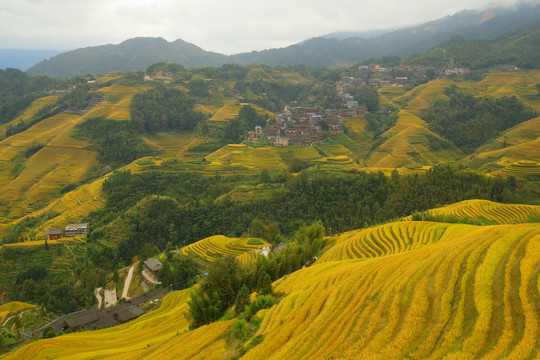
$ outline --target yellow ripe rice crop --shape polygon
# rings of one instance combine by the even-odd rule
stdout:
[[[336,243],[333,247],[324,253],[318,261],[318,263],[330,261],[353,259],[372,258],[394,254],[412,250],[426,245],[435,243],[441,239],[449,224],[445,224],[428,222],[397,222],[371,228],[344,233],[337,238]]]
[[[396,125],[382,135],[387,140],[375,150],[367,161],[366,166],[372,168],[398,168],[406,166],[430,166],[439,163],[456,162],[462,153],[456,148],[449,147],[448,149],[437,150],[433,150],[430,145],[430,139],[435,139],[442,142],[444,141],[436,134],[427,129],[425,122],[414,114],[404,110],[400,110],[398,114],[399,117]]]
[[[540,224],[481,226],[419,222],[400,222],[341,235],[331,251],[349,242],[357,244],[362,232],[366,244],[355,248],[370,256],[351,259],[336,254],[274,282],[274,291],[284,295],[277,305],[258,313],[261,323],[256,335],[262,335],[262,342],[243,355],[241,359],[442,359],[536,359],[540,343],[538,300],[540,267]],[[7,359],[30,358],[93,359],[200,358],[217,359],[225,357],[230,347],[225,340],[233,321],[221,321],[189,332],[185,315],[189,290],[169,294],[159,309],[129,323],[109,329],[64,335],[56,338],[37,341],[3,357]]]
[[[230,144],[206,156],[206,160],[211,162],[214,165],[220,165],[243,166],[252,169],[264,169],[272,171],[276,171],[285,168],[285,165],[279,155],[279,150],[274,147],[266,147],[254,148],[241,144]]]
[[[221,121],[221,122],[230,120],[238,116],[238,114],[240,110],[241,105],[237,102],[233,100],[226,102],[225,105],[218,109],[210,119],[210,121]]]
[[[505,224],[526,223],[531,221],[531,219],[540,218],[540,206],[536,205],[512,204],[503,204],[494,202],[487,200],[477,200],[467,200],[439,208],[434,209],[427,211],[428,215],[436,216],[443,215],[452,215],[460,218],[481,219],[481,218],[501,224]],[[404,220],[411,220],[410,216]]]
[[[250,106],[254,108],[258,112],[262,114],[266,114],[270,117],[276,116],[275,114],[264,109],[257,105],[249,103],[239,103],[235,100],[227,100],[223,106],[215,111],[210,119],[210,121],[226,122],[238,116],[240,110],[242,106]],[[208,107],[204,108],[204,107],[200,109],[204,112],[209,112],[206,110],[212,110]]]
[[[11,126],[15,126],[21,122],[29,121],[39,110],[48,105],[54,104],[58,98],[55,94],[50,96],[42,97],[32,102],[32,103],[21,115],[9,122],[0,126],[0,139],[4,138],[6,130]]]
[[[15,314],[25,310],[31,309],[36,307],[35,305],[17,301],[13,301],[15,302],[9,302],[2,305],[0,305],[0,324],[1,326],[6,319],[7,319],[10,314]]]
[[[258,248],[270,245],[261,239],[262,244],[258,245],[252,245],[248,244],[249,238],[231,238],[221,235],[216,235],[204,239],[189,245],[182,249],[182,253],[186,255],[193,254],[198,256],[206,260],[211,261],[215,260],[217,257],[229,255],[236,256],[242,255],[246,253],[252,253],[257,252]],[[239,260],[243,262],[248,260],[248,258],[240,258]]]
[[[415,112],[427,108],[429,104],[436,100],[443,100],[448,98],[444,93],[444,89],[452,84],[454,82],[449,79],[437,79],[418,86],[399,97],[393,98],[394,101],[400,103],[407,103],[406,107],[407,109]]]
[[[540,256],[540,224],[486,226],[482,227],[459,224],[444,224],[447,228],[438,242],[401,253],[363,260],[326,261],[296,272],[275,283],[275,291],[286,294],[279,304],[265,312],[258,334],[265,336],[263,342],[245,354],[242,359],[302,359],[325,358],[361,359],[439,359],[446,356],[450,359],[478,359],[496,352],[512,359],[533,359],[538,354],[540,334],[538,327],[540,316],[536,303]],[[516,319],[503,328],[497,324],[503,323],[512,310],[524,308],[524,320]],[[521,274],[521,278],[507,275],[505,268]],[[509,332],[516,335],[510,341],[506,340]],[[502,282],[505,290],[497,285]]]
[[[139,359],[154,358],[158,358],[191,359],[196,357],[208,359],[220,359],[224,354],[225,336],[231,326],[231,322],[219,322],[210,334],[207,327],[203,327],[194,331],[187,332],[189,323],[184,314],[189,309],[186,302],[191,288],[181,291],[171,293],[164,298],[160,307],[156,310],[144,315],[137,319],[123,325],[101,330],[69,334],[59,337],[38,341],[4,356],[3,359],[43,359],[47,358],[64,359]],[[188,341],[193,345],[188,348],[181,346],[182,342]]]

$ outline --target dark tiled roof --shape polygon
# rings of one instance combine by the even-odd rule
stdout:
[[[161,270],[162,266],[162,263],[158,260],[154,258],[152,258],[145,261],[144,260],[144,265],[146,265],[149,269],[153,271],[157,271]]]
[[[62,230],[60,229],[51,229],[46,231],[46,235],[51,235],[62,234]]]

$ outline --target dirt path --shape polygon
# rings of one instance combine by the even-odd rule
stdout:
[[[122,298],[128,300],[128,293],[132,278],[135,266],[134,264],[129,270],[125,280],[124,286],[122,294]]]
[[[112,306],[116,305],[117,301],[116,289],[114,288],[112,289],[105,289],[104,294],[104,300],[105,308],[108,308]]]
[[[100,292],[102,288],[100,287],[95,289],[94,293],[98,301],[98,308],[101,308],[102,300],[102,298]]]

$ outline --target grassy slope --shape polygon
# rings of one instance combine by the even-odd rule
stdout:
[[[538,358],[540,346],[538,277],[540,272],[540,224],[528,224],[485,226],[405,221],[344,234],[338,238],[335,245],[312,266],[274,282],[275,290],[285,297],[275,306],[258,314],[262,321],[257,334],[264,336],[263,342],[244,355],[242,359],[291,359],[344,358],[381,359],[395,358],[428,359],[498,358],[525,359]],[[184,314],[188,290],[168,295],[160,309],[130,323],[106,330],[66,335],[54,339],[38,341],[8,355],[4,359],[29,357],[69,359],[106,358],[128,359],[143,358],[186,358],[200,351],[199,358],[222,358],[228,350],[225,338],[232,322],[218,322],[188,333]]]

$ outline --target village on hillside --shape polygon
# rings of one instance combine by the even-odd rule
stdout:
[[[468,68],[436,68],[431,66],[417,65],[401,65],[393,67],[384,67],[376,64],[358,66],[358,77],[342,77],[336,84],[336,100],[341,103],[342,107],[338,109],[324,109],[313,105],[299,104],[295,101],[291,101],[282,113],[276,115],[275,119],[268,120],[264,130],[261,126],[257,126],[249,132],[246,140],[251,143],[266,138],[269,145],[278,146],[309,146],[330,136],[340,135],[344,131],[343,124],[343,117],[363,116],[368,113],[368,109],[357,101],[350,92],[368,85],[377,88],[388,86],[402,87],[407,85],[410,79],[422,79],[440,77],[450,77],[470,75],[472,71]],[[520,70],[517,66],[510,64],[498,65],[502,71],[513,71]],[[381,107],[378,113],[389,113],[393,109],[388,107]],[[237,98],[242,99],[241,92],[233,88],[233,92]],[[315,86],[322,87],[324,83],[316,83]],[[314,97],[308,97],[308,101],[313,101]],[[163,74],[158,79],[164,79]],[[168,74],[172,79],[173,73]]]

